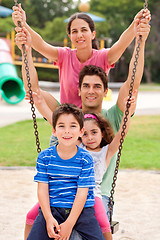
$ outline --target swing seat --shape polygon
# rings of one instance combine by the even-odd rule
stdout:
[[[119,222],[115,221],[112,221],[111,228],[111,232],[112,234],[116,233],[119,229]]]

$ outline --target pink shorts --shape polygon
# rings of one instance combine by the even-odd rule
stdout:
[[[40,206],[38,201],[27,214],[26,219],[26,224],[30,225],[34,225],[33,224],[39,212],[38,211]]]
[[[95,206],[94,204],[95,214],[96,218],[99,223],[100,226],[103,233],[107,232],[111,232],[110,224],[108,218],[104,205],[102,199],[98,198],[100,197],[95,197]]]

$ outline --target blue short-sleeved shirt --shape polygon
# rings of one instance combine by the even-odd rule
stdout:
[[[34,181],[39,182],[43,182],[49,184],[49,190],[50,206],[57,207],[68,208],[72,208],[73,203],[77,192],[77,188],[89,188],[86,202],[84,207],[89,207],[94,206],[94,196],[93,189],[95,186],[94,170],[93,165],[93,160],[91,156],[88,152],[77,146],[78,149],[76,155],[72,158],[64,160],[65,159],[61,159],[57,153],[56,148],[57,144],[41,152],[38,156],[36,170],[37,168],[37,173],[34,178]]]

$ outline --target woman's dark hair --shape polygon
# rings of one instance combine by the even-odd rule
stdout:
[[[103,117],[102,114],[98,113],[94,113],[86,112],[84,114],[85,117],[85,114],[88,114],[88,116],[92,115],[96,117],[95,118],[91,117],[90,117],[85,118],[84,116],[84,121],[91,120],[93,120],[96,124],[101,130],[102,134],[103,135],[102,140],[100,144],[100,147],[106,146],[106,145],[111,143],[114,137],[115,136],[114,131],[111,125],[108,120]]]
[[[84,13],[76,13],[72,15],[69,20],[67,27],[67,33],[70,34],[71,32],[71,25],[73,20],[77,19],[81,19],[88,23],[89,27],[91,31],[91,32],[95,31],[95,26],[94,22],[91,17]],[[98,42],[95,37],[92,41],[92,48],[97,49],[99,49]]]
[[[72,104],[69,104],[65,103],[60,105],[59,105],[53,113],[52,116],[52,121],[54,129],[56,128],[56,125],[59,118],[62,114],[71,114],[75,117],[78,122],[80,126],[80,129],[82,129],[84,124],[84,116],[81,109],[80,109],[76,106]]]

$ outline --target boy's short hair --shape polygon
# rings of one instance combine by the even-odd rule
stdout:
[[[71,114],[75,117],[78,122],[80,126],[80,129],[82,129],[84,124],[84,116],[81,109],[80,109],[76,106],[73,104],[64,103],[64,104],[59,105],[54,112],[53,111],[52,118],[53,128],[55,129],[57,122],[59,118],[62,114]]]
[[[93,65],[87,65],[83,67],[79,74],[79,88],[80,90],[83,82],[84,77],[87,75],[91,76],[94,75],[95,75],[99,76],[102,82],[104,87],[104,92],[108,87],[108,77],[104,70],[100,67]]]

